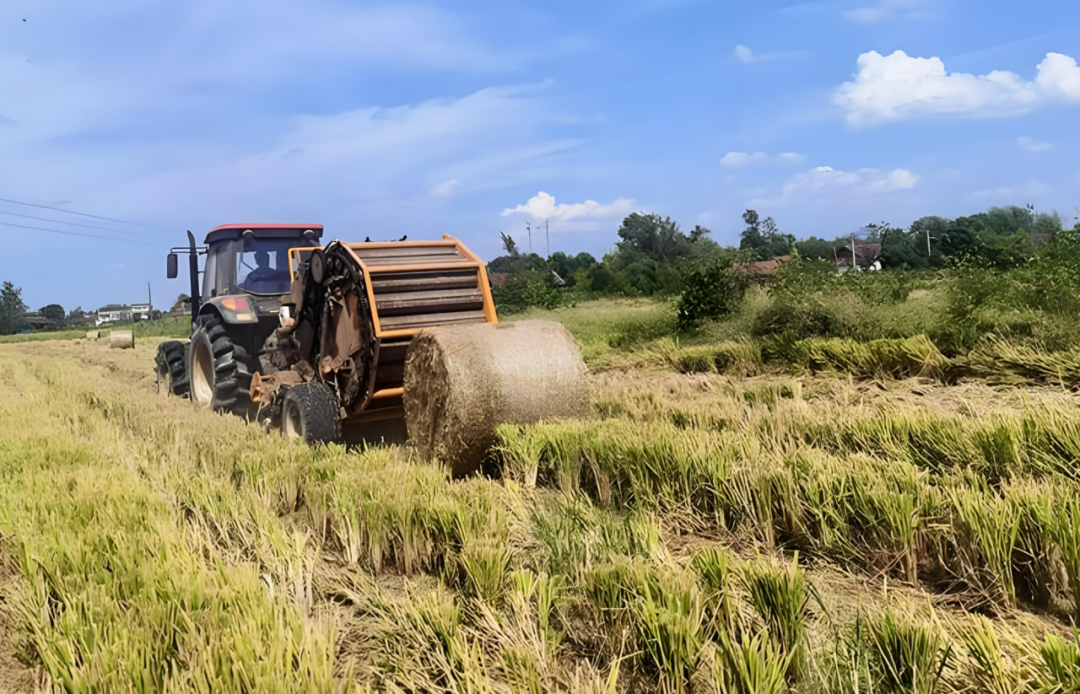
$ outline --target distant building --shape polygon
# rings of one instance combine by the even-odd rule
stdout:
[[[96,325],[100,325],[110,322],[123,322],[137,320],[149,320],[151,316],[152,305],[140,303],[131,305],[120,305],[112,304],[99,308],[96,313],[95,321]]]
[[[857,269],[865,271],[881,269],[880,257],[881,253],[881,245],[877,243],[866,243],[856,241],[854,246]],[[839,273],[846,272],[852,265],[852,249],[850,245],[846,245],[836,250],[836,261]]]
[[[23,314],[23,323],[34,330],[43,330],[56,325],[56,321],[46,318],[41,311],[31,311]]]
[[[175,318],[190,316],[191,314],[191,303],[190,298],[186,300],[178,300],[172,307],[168,313],[168,316]]]
[[[782,255],[766,260],[740,264],[735,266],[736,269],[744,273],[752,280],[760,282],[764,282],[775,276],[779,269],[791,262],[791,255]]]

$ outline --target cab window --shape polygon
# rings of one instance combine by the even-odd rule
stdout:
[[[289,292],[290,284],[288,249],[297,242],[291,239],[243,239],[236,242],[238,246],[236,257],[236,286],[243,291],[264,294],[283,294]]]

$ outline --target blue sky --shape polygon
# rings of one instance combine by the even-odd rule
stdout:
[[[903,225],[924,214],[957,216],[1008,203],[1057,210],[1070,223],[1080,202],[1080,71],[1080,3],[955,0],[609,0],[481,3],[234,0],[57,2],[50,0],[9,0],[0,7],[0,197],[146,224],[140,227],[0,202],[0,221],[108,237],[113,241],[1,226],[0,279],[14,281],[32,308],[56,301],[68,308],[141,300],[150,280],[159,305],[175,297],[184,283],[164,279],[164,254],[191,229],[198,235],[222,222],[323,222],[329,237],[352,239],[459,235],[485,258],[498,254],[500,229],[527,243],[524,224],[550,220],[552,250],[602,252],[612,246],[620,218],[632,210],[670,215],[686,227],[705,224],[719,242],[737,243],[743,209],[753,207],[798,237],[843,235],[873,220]],[[25,219],[9,213],[89,224],[106,230]],[[534,233],[533,249],[544,253],[544,241]]]

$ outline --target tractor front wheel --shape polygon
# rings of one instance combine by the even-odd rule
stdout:
[[[282,400],[281,425],[283,435],[288,438],[299,438],[310,444],[335,442],[340,439],[339,405],[335,394],[323,383],[309,382],[288,387]]]

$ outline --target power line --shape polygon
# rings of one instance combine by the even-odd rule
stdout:
[[[95,229],[130,235],[138,235],[138,232],[129,231],[72,222],[38,217],[36,216],[24,215],[16,213],[0,210],[0,214],[35,220]]]
[[[0,222],[0,225],[19,228],[42,231],[59,234],[112,241],[116,242],[133,243],[141,245],[156,247],[158,245],[127,239],[118,239],[110,237],[58,230],[44,228],[17,224],[5,222]]]
[[[153,225],[137,222],[101,216],[69,210],[61,208],[23,202],[10,199],[0,198],[0,202],[5,202],[43,209],[47,209],[90,218],[120,223],[129,224],[151,228],[155,228]]]

